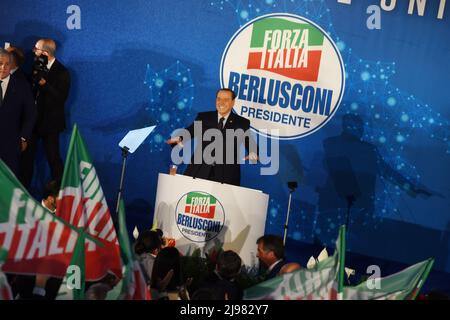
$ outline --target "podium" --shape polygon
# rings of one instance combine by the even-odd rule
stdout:
[[[257,247],[256,240],[264,234],[269,196],[260,191],[181,175],[171,175],[159,173],[153,223],[164,232],[164,236],[175,239],[177,248],[184,255],[192,254],[198,248],[203,255],[212,253],[221,247],[225,250],[232,250],[239,254],[246,266],[253,267],[257,265],[256,251]]]

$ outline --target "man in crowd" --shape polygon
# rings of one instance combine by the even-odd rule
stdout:
[[[262,275],[265,280],[271,279],[278,275],[285,263],[284,256],[284,247],[282,238],[274,235],[264,235],[257,240],[257,256],[262,266],[266,269]]]
[[[140,234],[134,247],[135,252],[145,274],[146,281],[150,284],[150,280],[152,273],[154,262],[159,252],[162,248],[162,240],[158,232],[151,230],[146,230]]]
[[[57,182],[53,180],[46,184],[44,188],[43,198],[41,202],[42,206],[52,212],[56,212],[57,199],[59,191],[59,186]]]
[[[201,289],[205,288],[209,288],[214,291],[219,292],[223,300],[225,297],[229,300],[242,300],[243,296],[243,291],[236,281],[237,278],[240,273],[242,265],[242,260],[238,254],[231,250],[221,252],[217,260],[216,269],[212,273],[207,276],[204,282],[200,287]]]

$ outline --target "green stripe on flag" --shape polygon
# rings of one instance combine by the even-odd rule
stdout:
[[[250,47],[253,48],[262,48],[264,45],[264,38],[266,31],[281,30],[297,30],[299,29],[304,30],[308,30],[308,46],[319,46],[323,45],[324,36],[320,30],[313,26],[308,24],[302,24],[294,22],[279,18],[270,18],[255,22],[253,25],[253,29],[251,42]],[[301,34],[297,40],[296,45],[298,46],[301,38]],[[271,48],[271,43],[269,40],[268,48]],[[293,35],[290,39],[294,40]]]
[[[78,187],[81,182],[80,174],[79,169],[80,161],[84,161],[88,163],[93,163],[91,158],[87,150],[87,147],[81,137],[76,124],[75,124],[73,128],[67,156],[67,159],[77,159],[77,161],[67,161],[65,166],[61,186],[65,187]]]
[[[351,300],[396,300],[415,299],[426,279],[435,260],[431,259],[420,262],[397,273],[383,278],[375,279],[370,279],[354,287],[345,287],[344,290],[346,299]],[[378,281],[378,287],[373,284]]]
[[[86,234],[80,227],[79,234],[71,260],[67,270],[68,270],[60,286],[56,300],[85,300],[85,250]],[[74,266],[78,267],[79,273],[72,267]]]
[[[120,200],[118,217],[119,223],[119,229],[118,236],[123,264],[125,267],[123,274],[121,289],[118,299],[124,299],[125,297],[129,297],[131,288],[133,285],[133,259],[134,261],[133,253],[129,239],[127,230],[126,225],[125,210],[123,200]]]
[[[424,284],[429,274],[434,263],[434,259],[431,258],[427,260],[427,264],[423,273],[416,286],[416,290],[414,291],[413,292],[412,300],[415,300]]]
[[[344,225],[340,227],[339,234],[339,243],[337,247],[339,251],[339,260],[338,281],[338,293],[342,293],[343,292],[344,284],[345,270],[345,266],[346,234],[346,226]]]
[[[73,288],[73,294],[74,300],[83,300],[85,296],[85,239],[85,235],[86,235],[84,231],[80,230],[80,235],[75,248],[71,263],[71,265],[77,265],[80,269],[80,288]]]

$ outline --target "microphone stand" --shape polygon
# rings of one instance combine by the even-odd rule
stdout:
[[[347,206],[346,221],[345,225],[346,229],[345,228],[346,234],[348,234],[349,227],[350,217],[351,208],[356,199],[354,195],[352,194],[346,196]]]
[[[290,190],[289,193],[288,207],[287,211],[286,220],[284,227],[284,232],[283,243],[284,247],[286,243],[288,229],[288,225],[290,213],[291,204],[292,198],[292,194],[298,186],[296,181],[292,181],[294,182],[288,182],[288,186]]]
[[[126,147],[121,148],[122,152],[122,168],[119,186],[117,197],[116,207],[115,214],[115,218],[117,219],[119,213],[120,199],[122,198],[123,190],[123,185],[125,173],[126,161],[127,157],[129,154],[129,148],[125,146]]]

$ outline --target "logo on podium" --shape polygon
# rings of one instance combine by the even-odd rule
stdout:
[[[185,238],[194,242],[206,242],[213,239],[219,235],[224,225],[225,217],[225,212],[223,207],[219,200],[212,195],[205,192],[195,191],[183,195],[178,202],[175,212],[176,215],[175,220],[178,228]]]

